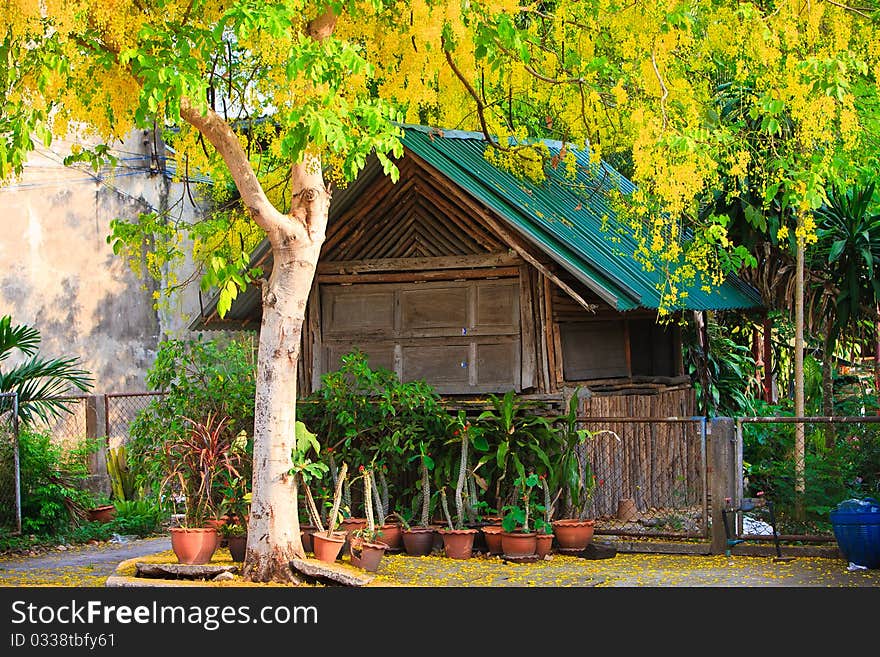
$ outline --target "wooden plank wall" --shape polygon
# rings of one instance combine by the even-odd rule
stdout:
[[[616,515],[618,499],[633,498],[639,511],[643,513],[658,509],[681,508],[702,502],[703,476],[700,427],[699,421],[683,423],[645,422],[604,422],[585,422],[584,426],[590,430],[611,429],[621,438],[620,443],[612,436],[597,437],[587,444],[586,454],[593,466],[595,475],[603,483],[595,490],[593,511],[596,517],[610,517]],[[583,416],[624,418],[635,417],[692,417],[695,411],[694,392],[689,386],[649,395],[618,395],[596,396],[585,399],[582,410]]]

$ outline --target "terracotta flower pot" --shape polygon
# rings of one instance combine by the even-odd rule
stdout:
[[[342,532],[334,532],[331,536],[326,530],[322,532],[315,531],[312,535],[314,554],[316,558],[327,563],[333,563],[339,558],[343,545],[346,540],[346,535]]]
[[[529,557],[536,555],[537,534],[534,532],[509,532],[501,531],[501,543],[503,555],[510,557]]]
[[[304,550],[307,553],[312,553],[314,550],[312,536],[317,529],[316,525],[307,524],[309,525],[300,525],[300,530],[301,538]]]
[[[346,556],[350,555],[350,544],[349,535],[351,531],[365,528],[367,524],[366,518],[353,517],[349,517],[342,520],[339,525],[339,530],[345,533],[345,540],[341,552],[341,556]]]
[[[107,523],[114,519],[116,515],[116,509],[114,505],[110,504],[93,508],[88,510],[88,517],[89,521]]]
[[[437,530],[443,540],[445,553],[448,558],[459,559],[469,559],[472,555],[474,538],[478,530],[470,528],[464,529],[441,529]]]
[[[209,527],[201,528],[171,528],[171,545],[179,563],[191,565],[205,564],[210,562],[214,553],[219,546],[220,536],[214,528]]]
[[[247,535],[241,536],[231,536],[227,538],[227,544],[232,560],[236,562],[243,562],[246,554],[247,540]]]
[[[398,523],[388,523],[382,525],[378,528],[380,532],[378,538],[380,542],[385,543],[390,551],[399,551],[402,547],[402,526]]]
[[[538,533],[536,537],[536,552],[539,558],[543,558],[551,552],[554,534]]]
[[[351,555],[350,560],[351,564],[370,572],[375,572],[378,568],[380,562],[387,548],[386,543],[376,542],[371,542],[355,539],[351,545]]]
[[[402,540],[406,554],[414,556],[426,556],[431,553],[434,545],[435,531],[434,527],[410,527],[410,529],[402,530]]]
[[[595,525],[595,520],[560,519],[551,522],[555,536],[560,549],[568,551],[579,551],[585,549],[592,539]]]
[[[482,527],[481,531],[483,535],[488,555],[495,555],[502,554],[501,536],[502,528],[500,524],[496,525],[495,524]]]

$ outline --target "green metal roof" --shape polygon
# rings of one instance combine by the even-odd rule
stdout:
[[[616,215],[607,198],[607,192],[615,187],[625,194],[633,193],[635,185],[605,163],[590,163],[588,151],[573,149],[579,165],[576,180],[566,178],[564,172],[551,170],[546,181],[538,183],[523,180],[492,165],[484,156],[484,150],[489,147],[481,133],[458,131],[441,131],[421,126],[406,125],[404,146],[450,179],[501,217],[521,234],[613,307],[621,311],[659,307],[661,276],[659,272],[647,272],[632,256],[622,255],[634,252],[635,242],[627,231],[614,231]],[[678,309],[697,310],[745,309],[762,307],[757,291],[732,275],[724,284],[705,292],[698,281],[686,288],[687,294]],[[558,153],[562,143],[545,141],[552,154]],[[607,218],[607,228],[602,230],[603,216]]]

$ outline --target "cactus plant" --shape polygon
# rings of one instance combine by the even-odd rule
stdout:
[[[126,500],[133,500],[135,497],[135,489],[134,478],[127,464],[127,454],[125,445],[119,445],[118,447],[109,449],[107,453],[107,468],[111,485],[111,489],[114,499],[121,501]]]

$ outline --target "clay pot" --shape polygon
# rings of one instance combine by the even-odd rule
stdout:
[[[352,539],[350,563],[369,572],[375,572],[378,568],[380,562],[387,548],[386,543],[376,542],[369,542],[358,539]]]
[[[226,539],[228,548],[232,559],[235,562],[243,562],[246,554],[247,540],[247,535],[241,536],[231,536]]]
[[[536,537],[536,552],[538,557],[542,559],[551,552],[554,535],[552,534],[538,533]]]
[[[400,523],[387,523],[378,527],[379,533],[378,540],[387,545],[389,550],[394,551],[399,551],[402,547],[402,529]]]
[[[339,530],[345,533],[345,540],[341,552],[342,557],[350,555],[350,544],[349,535],[351,531],[365,528],[367,524],[367,518],[349,517],[342,520],[339,525]]]
[[[191,565],[205,564],[210,562],[220,542],[220,537],[215,528],[209,527],[201,528],[171,528],[171,545],[179,563]]]
[[[481,531],[483,535],[487,550],[488,555],[495,555],[502,554],[501,535],[502,529],[501,525],[493,525],[482,526]]]
[[[560,549],[573,551],[584,550],[592,539],[596,520],[560,519],[551,522],[555,536]]]
[[[300,525],[300,531],[302,544],[305,552],[309,553],[313,552],[313,544],[312,535],[317,530],[316,526],[309,524],[307,525]]]
[[[343,545],[346,541],[346,535],[342,532],[334,532],[331,536],[326,530],[322,532],[315,531],[312,535],[314,554],[316,558],[327,563],[333,563],[339,558]]]
[[[464,529],[438,529],[437,532],[442,538],[444,545],[444,550],[447,557],[455,559],[469,559],[472,555],[474,539],[479,530],[469,528]]]
[[[477,553],[486,553],[488,550],[483,533],[481,530],[485,523],[474,523],[472,524],[467,524],[466,527],[476,530],[472,550]]]
[[[107,523],[114,519],[116,515],[116,509],[114,505],[110,504],[93,508],[88,510],[88,517],[89,521]]]
[[[411,527],[410,529],[402,530],[402,540],[406,554],[414,556],[426,556],[431,553],[434,545],[435,531],[434,527]]]
[[[528,557],[536,555],[537,534],[534,532],[509,532],[501,531],[501,540],[502,552],[504,556],[513,557]]]
[[[205,526],[214,528],[219,533],[220,527],[224,525],[229,521],[229,517],[226,514],[218,518],[212,518],[205,520]],[[220,534],[218,547],[227,547],[227,538]]]
[[[635,500],[632,498],[625,498],[618,500],[617,511],[617,519],[626,522],[633,522],[638,520],[638,512]]]

